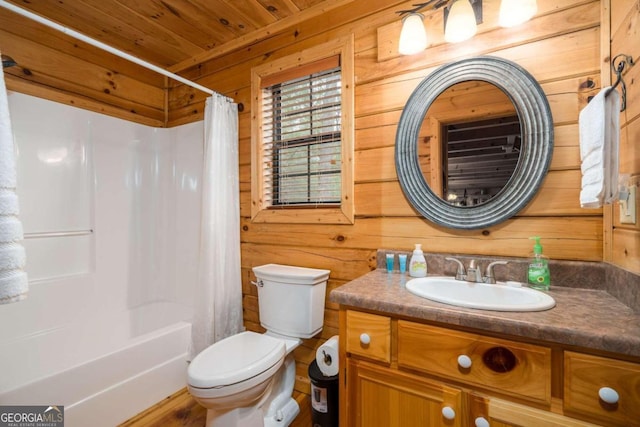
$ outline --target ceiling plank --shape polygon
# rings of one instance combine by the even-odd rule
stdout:
[[[311,7],[323,2],[323,0],[292,0],[295,5],[299,8],[297,9],[303,10],[307,8]]]
[[[20,16],[6,9],[0,9],[0,30],[16,36],[70,56],[80,58],[88,62],[127,76],[148,84],[159,87],[163,86],[163,79],[155,72],[144,68],[127,60],[111,55],[105,55],[104,51],[51,28],[42,25],[25,17]],[[28,58],[23,55],[22,46],[11,39],[6,37],[0,37],[0,50],[11,56],[17,61],[19,66],[31,69],[36,65],[28,62]]]
[[[255,24],[256,27],[260,27],[265,26],[277,21],[277,18],[272,14],[257,0],[224,0],[228,3],[233,3],[233,6]]]
[[[272,14],[279,20],[287,18],[301,11],[291,0],[258,0],[261,5]]]
[[[237,37],[250,33],[258,28],[259,23],[255,23],[254,14],[247,14],[243,13],[233,5],[231,5],[224,0],[187,0],[202,10],[203,14],[198,18],[205,19],[211,25],[217,25],[223,28],[227,31],[227,36],[222,39],[216,40],[216,45],[222,44]]]
[[[106,2],[102,0],[80,0],[88,7],[82,8],[86,13],[96,14],[97,21],[103,29],[110,28],[114,33],[118,33],[130,40],[137,46],[146,46],[153,51],[166,51],[168,56],[175,57],[200,53],[204,49],[181,35],[168,29],[137,9],[129,7],[126,3],[119,0]],[[140,58],[147,60],[144,55]],[[166,61],[164,65],[169,65]]]
[[[196,53],[202,49],[181,49],[185,46],[163,43],[149,36],[139,28],[120,22],[114,17],[123,14],[123,7],[117,3],[110,2],[111,7],[109,11],[105,12],[95,8],[86,2],[76,0],[65,2],[54,2],[46,0],[30,0],[27,4],[17,0],[9,0],[15,5],[47,18],[52,21],[116,48],[153,63],[168,66],[191,56],[190,52]]]
[[[165,29],[179,35],[204,50],[212,48],[217,42],[230,36],[229,31],[219,23],[212,22],[206,11],[188,1],[180,0],[116,0],[121,4],[143,16]]]
[[[355,0],[326,0],[302,11],[292,17],[280,20],[243,36],[241,36],[222,45],[200,54],[194,56],[170,67],[169,70],[175,73],[179,72],[216,57],[248,45],[270,37],[274,34],[287,28],[298,22],[309,20],[326,13],[329,11],[353,2]]]

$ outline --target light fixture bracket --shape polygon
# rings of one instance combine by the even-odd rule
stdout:
[[[444,7],[448,6],[451,0],[430,0],[428,1],[414,4],[412,9],[406,9],[395,12],[402,16],[414,13],[418,13],[420,11],[424,9],[429,10],[435,10]]]

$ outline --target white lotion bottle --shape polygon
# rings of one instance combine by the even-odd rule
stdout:
[[[415,248],[412,255],[409,266],[409,275],[412,277],[426,277],[427,273],[427,264],[423,252],[421,248],[421,244],[415,244]]]

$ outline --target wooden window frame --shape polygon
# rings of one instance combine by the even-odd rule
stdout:
[[[277,59],[253,68],[251,74],[252,90],[251,169],[251,216],[253,222],[272,223],[354,224],[354,177],[353,168],[354,146],[354,45],[353,36],[342,38]],[[339,206],[316,207],[283,207],[274,208],[263,200],[264,188],[264,176],[261,167],[263,163],[262,136],[262,88],[271,84],[280,76],[283,81],[288,73],[294,75],[310,65],[337,55],[340,56],[342,86],[341,91],[342,110],[341,115],[342,150],[341,159],[341,200]]]

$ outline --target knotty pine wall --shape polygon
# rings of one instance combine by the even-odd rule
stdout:
[[[567,0],[538,0],[538,17],[516,29],[503,29],[496,26],[498,1],[484,0],[484,21],[474,39],[459,45],[443,44],[441,35],[442,13],[428,14],[424,22],[433,29],[434,44],[423,53],[408,57],[397,56],[395,44],[400,27],[395,11],[409,6],[411,1],[391,5],[381,0],[366,1],[356,1],[311,22],[300,22],[295,28],[241,50],[213,59],[185,72],[189,76],[236,99],[243,107],[240,118],[241,222],[244,316],[247,328],[260,331],[256,292],[249,283],[252,278],[251,267],[272,262],[331,269],[329,290],[374,269],[376,248],[411,249],[416,242],[422,242],[427,251],[526,257],[532,248],[528,236],[542,235],[545,252],[553,259],[603,261],[603,209],[581,209],[579,205],[580,171],[578,115],[590,96],[601,88],[601,66],[608,63],[601,49],[601,1]],[[395,133],[403,105],[416,85],[438,66],[464,57],[489,54],[507,58],[523,66],[539,81],[549,100],[555,124],[555,147],[550,171],[535,199],[515,217],[502,224],[484,230],[468,231],[451,230],[426,222],[407,203],[397,181],[394,162]],[[252,67],[350,33],[355,35],[356,55],[355,223],[350,225],[253,224],[250,219],[250,71]],[[324,329],[320,337],[308,341],[295,352],[298,363],[297,391],[308,392],[307,367],[313,359],[317,345],[337,332],[337,307],[327,301]],[[171,92],[169,125],[202,118],[202,97],[188,88],[178,87]],[[640,249],[629,245],[625,266],[639,271]],[[638,236],[638,228],[623,232]],[[635,165],[639,155],[634,151]]]

